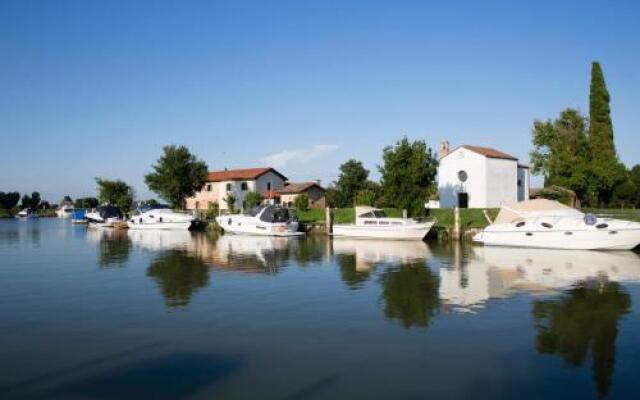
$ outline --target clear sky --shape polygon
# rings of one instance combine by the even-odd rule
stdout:
[[[640,1],[459,2],[257,1],[48,1],[2,0],[0,4],[0,191],[39,192],[55,203],[64,195],[95,195],[94,176],[124,179],[135,187],[140,198],[151,197],[143,178],[166,144],[185,144],[212,169],[273,165],[293,180],[321,179],[324,185],[336,178],[338,164],[354,156],[375,172],[382,148],[405,135],[412,139],[423,139],[435,149],[443,138],[455,144],[489,145],[528,161],[532,121],[554,117],[565,107],[577,107],[587,113],[590,64],[593,59],[601,61],[609,89],[616,142],[621,159],[629,166],[640,162]]]

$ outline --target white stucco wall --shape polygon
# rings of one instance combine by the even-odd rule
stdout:
[[[518,201],[517,174],[517,161],[491,158],[486,158],[487,170],[486,192],[487,194],[485,205],[482,207],[495,208],[507,203],[513,203]]]
[[[457,196],[458,192],[466,192],[468,195],[470,208],[485,207],[486,201],[486,166],[485,157],[463,148],[458,148],[445,157],[440,160],[440,164],[438,170],[438,185],[440,208],[449,208],[457,206]],[[468,177],[465,183],[459,181],[458,172],[462,170],[466,171]]]
[[[441,159],[438,171],[438,186],[440,206],[444,208],[450,208],[458,205],[458,192],[466,192],[468,196],[468,208],[497,208],[503,204],[526,200],[529,195],[529,176],[528,169],[518,167],[517,161],[487,157],[464,148],[457,148],[447,156]],[[465,171],[468,177],[466,182],[460,182],[458,174],[461,169]],[[522,180],[522,186],[518,188],[518,179]]]

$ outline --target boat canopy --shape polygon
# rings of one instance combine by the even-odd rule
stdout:
[[[267,205],[262,208],[262,213],[258,216],[261,221],[272,223],[278,223],[287,222],[291,219],[289,213],[288,209],[271,205]]]
[[[503,205],[500,210],[498,215],[492,223],[499,224],[507,224],[522,220],[526,218],[549,216],[582,216],[583,214],[579,211],[556,201],[545,199],[535,199],[507,205]]]
[[[363,218],[386,218],[387,216],[384,210],[368,206],[356,206],[355,211],[356,219]]]
[[[101,206],[97,207],[96,211],[99,213],[100,217],[106,220],[108,218],[122,218],[122,213],[119,208],[114,206],[108,205],[103,205],[105,206]]]

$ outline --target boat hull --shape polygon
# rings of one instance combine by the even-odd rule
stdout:
[[[135,230],[180,230],[184,231],[189,230],[192,224],[192,221],[161,222],[145,223],[132,223],[131,221],[127,221],[128,229]]]
[[[221,216],[216,218],[216,221],[221,228],[227,233],[247,235],[270,236],[277,236],[281,237],[290,236],[300,236],[305,234],[297,231],[299,226],[297,222],[283,223],[278,223],[256,222],[254,218],[239,216],[230,217],[226,216]]]
[[[555,249],[578,250],[632,250],[640,244],[640,229],[619,229],[613,234],[609,230],[597,231],[591,230],[573,231],[569,237],[564,231],[551,231],[547,232],[541,231],[527,232],[517,231],[485,231],[478,234],[473,240],[486,246],[499,246]]]
[[[408,240],[422,240],[433,226],[434,222],[421,223],[406,225],[378,226],[372,226],[349,224],[338,224],[334,225],[332,235],[338,237],[346,237],[368,239],[366,238],[377,239]]]

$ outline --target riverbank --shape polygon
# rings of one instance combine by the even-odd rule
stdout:
[[[490,224],[489,220],[494,220],[500,210],[496,208],[487,209],[460,209],[460,221],[461,237],[468,240],[477,232],[483,229]],[[449,240],[453,237],[454,219],[454,209],[430,209],[426,217],[429,220],[437,220],[427,238],[442,240]],[[295,215],[308,233],[326,233],[324,209],[312,209],[307,211],[298,211]],[[640,222],[640,209],[581,209],[585,213],[591,213],[598,216]],[[334,223],[339,224],[355,223],[355,208],[337,208],[332,210],[334,217]],[[402,211],[394,208],[384,208],[389,217],[402,217]]]

